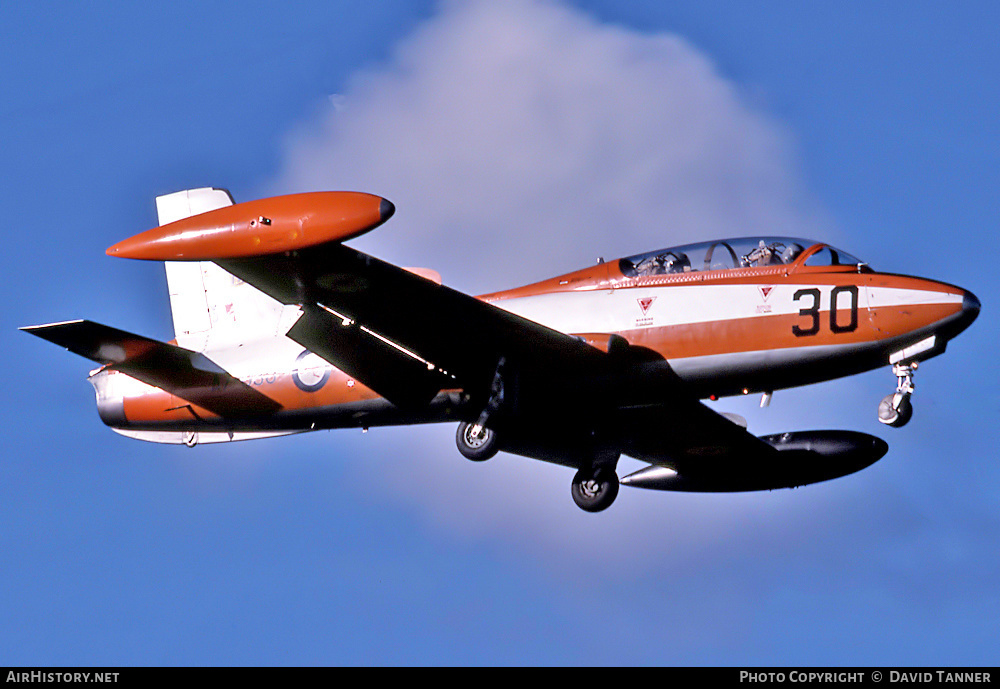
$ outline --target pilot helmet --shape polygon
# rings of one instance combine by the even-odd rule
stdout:
[[[799,244],[793,243],[788,245],[781,254],[781,259],[783,263],[791,263],[796,259],[803,250],[803,247]]]

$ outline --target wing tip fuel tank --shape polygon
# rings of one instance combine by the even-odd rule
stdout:
[[[841,477],[864,469],[882,458],[888,451],[888,444],[878,437],[854,431],[830,430],[826,431],[803,431],[764,436],[759,438],[779,452],[768,456],[744,458],[744,470],[731,470],[720,476],[708,466],[705,472],[693,466],[689,473],[655,465],[642,469],[622,478],[620,484],[656,490],[690,492],[735,492],[791,488]]]
[[[108,248],[106,252],[109,256],[147,260],[174,261],[204,261],[265,255],[298,250],[325,243],[345,241],[365,233],[385,222],[395,213],[395,207],[391,202],[379,196],[358,192],[310,192],[256,200],[224,207],[178,220],[135,235]]]

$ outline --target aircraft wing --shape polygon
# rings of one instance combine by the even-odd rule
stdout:
[[[603,366],[606,354],[584,342],[357,251],[336,243],[295,252],[217,261],[223,268],[283,303],[303,305],[304,315],[287,335],[400,406],[425,404],[442,388],[487,392],[501,359],[518,361],[521,369],[544,374],[546,380],[566,379],[568,373]]]
[[[342,245],[328,244],[296,252],[217,261],[223,268],[285,304],[302,304],[304,314],[287,335],[399,406],[426,404],[439,390],[460,389],[473,396],[474,406],[484,404],[500,362],[518,372],[520,397],[537,401],[528,413],[522,413],[514,434],[506,433],[503,450],[572,466],[579,464],[589,437],[589,424],[599,416],[613,425],[610,433],[625,453],[660,465],[668,463],[665,458],[692,459],[769,455],[774,449],[690,396],[664,360],[657,362],[655,371],[628,363],[582,341]],[[637,407],[600,406],[610,399],[630,398]]]
[[[122,372],[147,384],[158,387],[221,416],[275,413],[281,405],[234,377],[202,354],[87,320],[77,320],[59,323],[24,327],[20,329],[65,348],[74,353]]]
[[[622,410],[621,425],[623,440],[623,452],[630,457],[685,473],[724,475],[757,462],[771,460],[778,454],[774,447],[745,430],[743,426],[712,410],[697,400],[683,398],[664,405]]]

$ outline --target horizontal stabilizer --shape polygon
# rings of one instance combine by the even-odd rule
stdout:
[[[198,432],[186,431],[160,431],[138,430],[111,427],[115,432],[126,437],[147,442],[163,444],[184,445],[192,448],[196,445],[213,444],[284,436],[304,432],[299,430],[285,431],[259,431],[245,432],[213,431],[209,432],[203,431]]]
[[[22,330],[63,347],[72,352],[126,374],[147,384],[157,387],[224,417],[270,414],[280,409],[281,405],[231,375],[203,354],[86,320],[77,320],[45,325],[23,327]]]

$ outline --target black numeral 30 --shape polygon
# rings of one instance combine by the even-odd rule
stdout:
[[[844,333],[856,330],[858,323],[858,287],[853,285],[833,287],[830,296],[830,330],[834,333]],[[819,289],[811,288],[796,291],[793,296],[793,301],[797,302],[804,298],[811,298],[811,303],[798,311],[800,316],[810,318],[806,323],[793,325],[792,331],[795,336],[807,336],[816,335],[820,330],[820,308],[821,294]],[[838,313],[843,294],[849,295],[850,305],[850,318],[847,324],[840,323]]]

